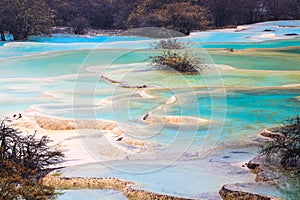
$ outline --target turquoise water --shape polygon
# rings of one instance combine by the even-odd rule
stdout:
[[[285,36],[284,34],[294,33],[300,35],[300,20],[292,20],[290,21],[282,21],[266,22],[253,25],[247,25],[247,29],[239,31],[233,29],[225,31],[216,30],[207,32],[197,32],[188,37],[182,39],[191,43],[197,48],[201,46],[204,48],[231,48],[238,49],[261,48],[295,47],[299,46],[299,38],[294,40],[295,36]],[[116,36],[112,37],[106,36],[77,36],[58,34],[57,35],[47,36],[30,36],[28,42],[8,42],[6,43],[0,42],[0,58],[5,57],[12,57],[36,54],[51,52],[72,50],[95,49],[149,49],[154,40],[149,38],[133,36]],[[264,32],[265,29],[270,29],[275,32]]]
[[[227,92],[226,97],[226,120],[233,123],[256,124],[274,124],[287,118],[288,118],[291,113],[297,114],[297,110],[300,110],[300,102],[295,99],[294,98],[298,95],[300,91],[282,91],[279,93],[275,90],[259,90],[257,91],[254,90],[250,91],[241,91]],[[205,95],[199,95],[197,99],[199,107],[199,111],[195,110],[196,109],[190,107],[187,103],[183,103],[180,109],[176,108],[170,108],[171,112],[167,114],[177,115],[180,113],[183,115],[188,115],[197,116],[199,112],[204,118],[209,118],[212,114],[212,109],[221,110],[220,106],[224,106],[222,104],[223,99],[213,95],[209,96]],[[278,110],[282,110],[286,111],[280,115],[276,115]],[[260,115],[256,112],[261,112],[265,115]],[[214,107],[212,107],[212,100],[214,101],[213,104]],[[243,110],[245,112],[239,112]]]
[[[283,35],[292,32],[299,33],[299,28],[286,26],[299,26],[299,21],[280,21],[252,25],[249,29],[237,32],[219,31],[194,33],[186,39],[194,41],[196,45],[193,51],[204,57],[208,64],[215,64],[227,65],[236,69],[206,71],[199,75],[184,75],[175,72],[159,71],[149,64],[148,56],[154,55],[158,52],[150,48],[152,39],[122,36],[117,37],[103,36],[78,37],[67,35],[55,35],[51,37],[37,36],[30,38],[30,42],[10,42],[0,47],[0,112],[1,116],[19,112],[31,111],[52,117],[68,118],[103,119],[117,121],[129,136],[150,143],[149,152],[133,154],[124,151],[125,157],[115,156],[113,146],[110,152],[102,152],[101,138],[91,137],[88,131],[78,131],[83,137],[82,141],[90,154],[100,162],[65,168],[62,173],[66,176],[117,177],[138,182],[137,187],[160,193],[195,198],[218,199],[218,191],[223,184],[248,183],[254,182],[254,176],[241,167],[241,163],[247,162],[257,154],[259,148],[252,144],[252,138],[264,128],[278,125],[287,118],[299,114],[300,106],[300,83],[299,38],[288,38]],[[148,124],[140,119],[148,113],[164,116],[177,116],[203,118],[212,121],[207,124]],[[74,191],[70,190],[57,199],[126,199],[117,191]],[[104,75],[127,86],[138,86],[147,85],[145,89],[119,87],[119,83],[109,83],[100,76]],[[275,38],[262,38],[263,30],[269,28],[274,29]],[[228,47],[241,50],[231,53],[223,50]],[[268,194],[278,195],[278,190],[270,188]],[[211,49],[201,49],[201,46]]]
[[[132,41],[149,40],[149,38],[145,38],[133,36],[116,36],[112,38],[111,36],[76,36],[69,34],[64,34],[66,35],[60,34],[53,34],[53,35],[46,37],[48,36],[43,37],[39,36],[30,36],[27,41],[33,42],[62,43],[98,43],[109,42],[128,41]]]
[[[238,50],[248,49],[253,48],[257,49],[262,48],[272,48],[295,47],[299,47],[300,42],[299,41],[299,37],[296,39],[286,40],[272,41],[258,42],[250,43],[252,42],[247,43],[243,42],[231,43],[223,42],[225,43],[203,43],[200,45],[204,48],[232,48]]]
[[[231,42],[236,43],[241,42],[246,43],[244,42],[250,43],[268,40],[281,39],[285,39],[291,37],[284,34],[291,34],[289,33],[299,34],[300,28],[300,20],[291,20],[289,21],[275,21],[258,23],[253,25],[246,25],[240,26],[236,29],[228,29],[224,31],[212,30],[214,31],[193,33],[192,36],[195,40],[203,43],[210,42],[210,43],[215,42],[226,43]],[[265,32],[266,29],[272,32]]]

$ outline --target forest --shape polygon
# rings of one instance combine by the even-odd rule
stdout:
[[[2,0],[0,3],[0,28],[1,40],[5,40],[5,34],[12,34],[15,40],[24,40],[31,34],[49,33],[51,27],[56,26],[65,26],[72,27],[75,34],[84,34],[86,28],[101,29],[120,29],[125,30],[130,28],[147,27],[161,27],[168,28],[186,33],[193,30],[205,30],[215,28],[225,27],[243,24],[247,24],[264,21],[290,19],[300,19],[300,0],[166,0],[162,1],[158,0]]]

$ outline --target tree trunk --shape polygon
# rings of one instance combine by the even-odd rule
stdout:
[[[20,41],[28,39],[27,38],[27,34],[21,33],[12,33],[13,37],[14,42],[15,41]]]
[[[3,31],[0,31],[1,42],[2,41],[6,41],[5,35]]]

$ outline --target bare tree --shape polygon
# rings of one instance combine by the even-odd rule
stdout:
[[[50,141],[49,137],[44,136],[40,139],[36,139],[35,134],[29,135],[26,136],[16,129],[8,125],[6,120],[1,120],[0,125],[0,199],[18,199],[22,198],[27,199],[53,199],[55,195],[54,188],[46,187],[41,184],[41,179],[52,170],[51,166],[60,163],[64,155],[59,151],[48,145]]]

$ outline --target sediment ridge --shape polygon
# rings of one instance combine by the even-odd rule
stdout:
[[[124,88],[134,88],[138,89],[150,87],[146,85],[129,85],[125,83],[120,81],[114,80],[106,76],[102,75],[101,78],[102,78],[108,82],[115,84],[118,84],[119,87]]]
[[[238,191],[236,190],[230,189],[228,185],[223,185],[219,192],[219,193],[224,200],[278,200],[278,198],[267,196],[256,194],[251,193],[242,191]]]
[[[201,118],[197,117],[189,116],[174,116],[166,115],[146,114],[143,118],[144,121],[149,124],[158,124],[177,125],[209,125],[211,122],[211,120]]]
[[[190,198],[185,198],[172,196],[161,194],[156,193],[140,189],[134,189],[133,186],[136,183],[116,178],[89,178],[75,177],[71,178],[67,177],[58,177],[49,175],[43,179],[43,184],[46,186],[50,186],[59,189],[113,189],[118,190],[124,193],[125,196],[130,199],[136,199],[151,200],[155,199],[162,200],[190,200]]]

